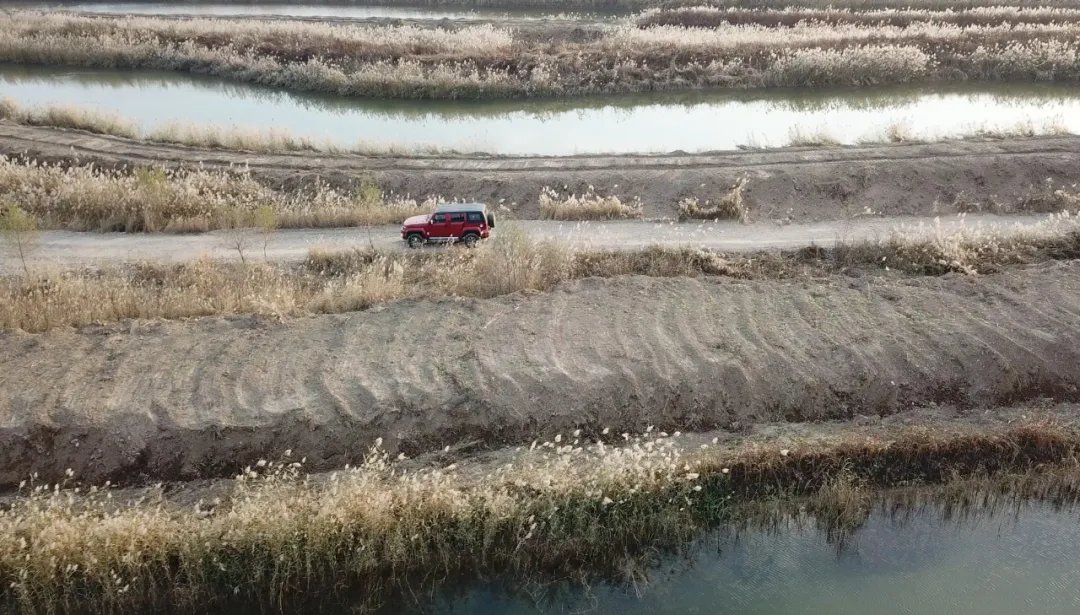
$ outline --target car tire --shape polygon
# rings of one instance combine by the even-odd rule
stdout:
[[[412,234],[407,237],[407,243],[410,248],[415,249],[421,248],[424,245],[425,241],[422,235],[418,234]]]
[[[471,248],[476,246],[481,239],[479,235],[475,233],[468,233],[463,236],[461,241],[463,242],[465,246]]]

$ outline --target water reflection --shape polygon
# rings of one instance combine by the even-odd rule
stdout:
[[[717,531],[695,543],[691,557],[663,557],[648,568],[647,582],[600,583],[589,587],[566,583],[513,593],[491,584],[438,601],[433,611],[440,613],[678,613],[745,614],[807,613],[867,615],[908,613],[993,614],[1073,614],[1080,611],[1080,568],[1074,564],[1080,544],[1080,519],[1075,508],[1062,510],[1045,503],[1028,502],[995,512],[989,508],[965,517],[951,517],[940,507],[928,507],[897,517],[881,506],[837,548],[821,525],[792,516],[771,529],[751,529],[741,532]]]
[[[373,100],[289,92],[208,77],[166,73],[0,66],[0,93],[28,105],[73,104],[116,112],[137,122],[145,131],[174,121],[255,128],[285,128],[299,136],[336,141],[340,145],[369,144],[485,151],[504,154],[554,154],[732,149],[745,145],[783,145],[797,132],[811,133],[823,131],[844,144],[882,136],[889,125],[900,124],[915,136],[932,137],[955,135],[983,128],[1010,127],[1024,121],[1037,125],[1055,123],[1072,132],[1080,132],[1080,88],[1059,85],[1003,84],[812,90],[697,91],[555,100],[475,101],[423,101]]]

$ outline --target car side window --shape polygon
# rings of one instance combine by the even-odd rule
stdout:
[[[467,215],[467,220],[470,222],[484,222],[484,217],[482,213],[478,212],[469,212]]]
[[[453,213],[449,215],[452,222],[465,222],[465,213]]]
[[[447,220],[447,214],[434,214],[432,217],[432,222],[437,223],[445,223]]]

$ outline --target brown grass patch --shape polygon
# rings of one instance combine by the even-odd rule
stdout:
[[[361,181],[350,187],[339,188],[317,181],[289,190],[273,189],[257,181],[246,168],[222,170],[137,167],[130,169],[103,169],[92,166],[70,166],[0,157],[0,198],[30,214],[41,228],[137,232],[187,232],[262,226],[258,217],[271,213],[277,228],[337,227],[400,223],[409,216],[428,213],[442,200],[435,196],[419,199],[385,193],[371,181]]]
[[[597,194],[591,185],[583,194],[562,194],[550,187],[544,187],[539,196],[540,210],[542,218],[558,220],[601,220],[642,218],[643,204],[636,198],[627,203],[616,196],[602,196]]]
[[[728,193],[722,196],[714,203],[708,200],[702,203],[695,197],[687,197],[678,203],[678,216],[679,220],[696,219],[718,220],[723,219],[734,219],[744,223],[750,222],[749,211],[744,194],[749,178],[742,177],[737,180]]]

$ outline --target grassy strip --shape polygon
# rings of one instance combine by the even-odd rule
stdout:
[[[721,23],[710,29],[657,24],[643,29],[631,23],[601,28],[598,36],[582,43],[516,36],[511,30],[485,25],[451,29],[404,26],[354,26],[287,21],[91,17],[17,12],[0,15],[0,28],[8,35],[0,41],[0,62],[46,65],[137,68],[195,72],[296,90],[327,92],[352,96],[410,98],[485,98],[571,95],[723,86],[736,87],[863,85],[929,80],[1017,80],[1068,81],[1080,78],[1080,23],[1069,22],[1072,12],[1050,23],[1008,21],[997,25],[962,25],[937,21],[937,12],[909,13],[913,21],[906,26],[808,21],[787,28]]]
[[[422,146],[404,149],[393,146],[378,147],[366,144],[346,145],[329,140],[321,141],[297,136],[282,128],[259,130],[175,122],[167,124],[148,132],[141,131],[133,121],[111,113],[68,105],[41,106],[28,109],[9,97],[0,98],[0,119],[25,125],[84,130],[96,134],[143,140],[148,142],[183,145],[203,148],[265,153],[296,152],[316,152],[336,154],[348,153],[372,156],[454,154],[453,150]]]
[[[330,602],[345,585],[364,588],[359,598],[368,607],[390,592],[411,586],[419,574],[426,579],[478,575],[531,579],[615,568],[612,553],[633,554],[680,545],[727,513],[735,501],[811,494],[809,510],[837,524],[857,522],[866,502],[860,488],[940,482],[1001,472],[1028,473],[1018,484],[1046,488],[1045,475],[1057,476],[1056,497],[1076,499],[1079,483],[1076,472],[1080,433],[1050,424],[1027,424],[958,434],[912,428],[891,439],[842,438],[801,448],[749,445],[733,450],[705,445],[687,450],[675,434],[558,436],[486,469],[408,467],[374,448],[364,463],[317,481],[303,476],[301,462],[260,463],[245,470],[228,500],[176,511],[154,497],[120,506],[98,491],[86,496],[69,489],[30,486],[0,517],[0,603],[33,612],[60,611],[135,612],[165,605],[203,610],[233,600],[279,608],[318,596]]]
[[[720,275],[744,279],[819,276],[855,268],[889,269],[917,275],[936,275],[954,271],[972,274],[990,272],[1001,266],[1080,257],[1080,220],[1063,214],[1023,230],[987,231],[975,228],[956,232],[922,228],[897,231],[881,241],[842,245],[829,249],[810,248],[789,253],[721,254],[700,249],[655,247],[637,251],[604,251],[572,250],[559,242],[530,240],[524,233],[503,224],[495,238],[476,250],[446,250],[422,253],[382,252],[367,249],[330,253],[314,251],[301,267],[250,262],[228,263],[207,260],[178,265],[134,265],[95,270],[15,274],[0,277],[0,328],[34,332],[130,318],[179,318],[242,313],[282,316],[353,311],[394,300],[448,296],[488,298],[523,291],[546,291],[563,282],[588,277],[643,275],[658,277]]]
[[[1051,136],[1063,136],[1071,134],[1068,128],[1059,121],[1052,121],[1036,124],[1029,120],[1018,122],[1012,125],[985,126],[961,133],[932,138],[920,137],[908,123],[896,123],[885,126],[881,133],[868,135],[857,140],[857,145],[870,145],[892,143],[923,144],[934,142],[989,140],[1002,140]],[[842,146],[841,142],[826,129],[822,128],[807,130],[796,127],[789,131],[788,147],[821,147]],[[743,149],[753,149],[747,146]]]
[[[1060,8],[1045,6],[990,6],[975,8],[960,6],[950,6],[944,10],[917,8],[915,3],[906,4],[901,8],[878,10],[873,8],[858,10],[838,4],[816,7],[809,3],[778,10],[732,6],[729,2],[720,7],[704,3],[698,7],[693,5],[649,9],[635,16],[635,22],[639,27],[676,26],[699,28],[714,28],[727,25],[741,25],[752,24],[767,27],[793,27],[803,22],[823,23],[835,26],[845,25],[907,27],[921,23],[952,24],[962,26],[999,26],[1009,24],[1035,24],[1068,23],[1080,21],[1080,11],[1074,7]]]
[[[397,224],[412,216],[430,213],[443,198],[430,195],[421,199],[384,193],[377,185],[361,179],[352,185],[334,186],[319,180],[290,189],[276,189],[259,182],[246,167],[212,170],[197,167],[172,169],[160,166],[111,169],[61,163],[52,164],[0,156],[0,228],[9,210],[17,209],[29,215],[36,228],[86,231],[159,232],[194,232],[252,227],[268,232],[281,228],[318,228]],[[641,199],[598,194],[592,187],[579,196],[545,186],[538,196],[541,217],[562,220],[589,220],[643,217]],[[1080,207],[1076,186],[1059,186],[1050,181],[1030,188],[1016,203],[980,202],[969,195],[959,194],[952,204],[942,204],[960,213],[1051,213]],[[674,206],[674,216],[681,220],[694,219],[751,221],[751,210],[745,196],[747,178],[741,178],[726,192],[703,197],[687,196]]]
[[[37,107],[29,110],[8,97],[0,99],[0,119],[11,121],[24,125],[66,128],[84,130],[94,133],[129,138],[139,138],[139,132],[134,123],[117,115],[70,106],[59,106]]]
[[[175,170],[158,167],[110,170],[89,166],[52,165],[0,156],[0,220],[3,211],[15,206],[34,218],[38,227],[79,230],[142,232],[186,232],[256,226],[266,228],[317,228],[399,223],[409,216],[429,213],[441,199],[434,197],[419,199],[385,194],[371,182],[361,181],[351,188],[335,188],[321,181],[290,191],[273,189],[255,180],[245,168],[222,171],[202,169]]]

